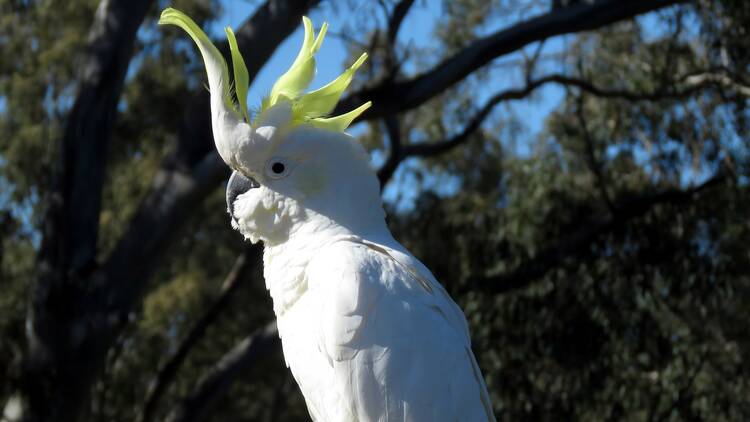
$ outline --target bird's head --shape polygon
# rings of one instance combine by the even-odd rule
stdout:
[[[170,7],[161,14],[160,24],[174,24],[185,30],[196,43],[203,57],[207,72],[211,99],[212,126],[215,144],[222,159],[233,171],[227,187],[227,204],[233,225],[247,238],[254,242],[261,240],[272,243],[284,242],[295,230],[338,233],[363,231],[383,225],[384,215],[380,201],[378,180],[369,165],[367,153],[353,138],[344,132],[351,122],[370,106],[369,102],[350,112],[339,116],[329,116],[356,71],[367,58],[365,53],[348,69],[331,83],[315,91],[304,93],[315,73],[315,54],[320,47],[327,28],[325,23],[316,37],[309,19],[303,18],[305,33],[303,45],[292,66],[277,80],[254,119],[250,118],[246,105],[249,77],[232,30],[226,29],[232,58],[237,105],[232,98],[226,61],[202,30],[186,15]]]

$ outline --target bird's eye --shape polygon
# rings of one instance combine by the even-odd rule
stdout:
[[[286,159],[275,157],[267,162],[266,168],[266,172],[267,176],[273,179],[279,179],[285,177],[289,174],[290,170],[290,166]]]

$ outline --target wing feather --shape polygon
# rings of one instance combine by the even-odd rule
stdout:
[[[336,392],[328,395],[337,399],[316,406],[326,408],[327,420],[346,420],[346,413],[360,421],[494,421],[488,395],[481,374],[471,351],[467,324],[462,312],[424,266],[407,252],[378,243],[356,240],[337,243],[322,250],[308,266],[307,275],[313,302],[319,303],[318,349],[324,354],[330,370],[331,384],[324,387]],[[346,409],[340,419],[332,417],[330,406]]]

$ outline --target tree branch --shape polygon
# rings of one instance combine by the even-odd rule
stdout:
[[[692,81],[689,76],[675,79],[686,83],[684,87],[678,89],[675,83],[652,92],[639,92],[622,89],[608,89],[602,88],[587,80],[560,74],[552,74],[528,82],[525,87],[509,89],[498,93],[489,99],[469,121],[461,132],[445,140],[402,145],[395,154],[392,150],[387,161],[379,171],[382,186],[386,183],[397,167],[405,159],[411,157],[429,157],[439,155],[461,145],[468,140],[473,133],[477,131],[496,106],[505,101],[518,100],[526,98],[539,88],[547,84],[554,83],[559,85],[576,87],[596,97],[627,100],[635,102],[685,98],[708,87],[717,85],[715,78],[702,78],[698,81]],[[393,141],[390,130],[389,139]]]
[[[161,169],[155,176],[150,189],[117,245],[103,266],[96,284],[97,291],[95,295],[101,298],[102,311],[113,316],[110,320],[116,320],[127,314],[145,289],[146,283],[160,261],[164,250],[179,233],[179,229],[190,215],[190,211],[215,189],[218,184],[228,176],[229,170],[217,154],[209,154],[190,173],[186,174],[178,170]]]
[[[580,225],[581,229],[574,233],[558,240],[535,256],[511,272],[483,277],[475,277],[470,280],[470,286],[476,289],[496,294],[500,294],[525,288],[529,286],[544,276],[547,272],[561,264],[566,259],[583,255],[594,241],[602,235],[612,232],[622,227],[631,220],[641,217],[658,205],[666,203],[677,204],[689,201],[706,189],[721,183],[726,179],[723,174],[719,174],[700,185],[686,190],[669,190],[656,194],[646,195],[626,201],[619,206],[614,214],[592,219]]]
[[[740,81],[734,79],[726,73],[720,72],[705,72],[696,74],[686,77],[685,81],[688,86],[703,86],[713,84],[733,89],[745,97],[750,97],[750,86],[745,85]]]
[[[62,181],[64,221],[60,228],[67,239],[62,239],[66,244],[63,248],[65,271],[76,273],[89,269],[95,258],[102,188],[104,177],[106,151],[117,112],[116,108],[120,97],[126,73],[132,54],[136,34],[153,0],[118,0],[100,2],[90,31],[86,58],[82,68],[78,93],[71,112],[66,121],[63,143],[63,156]]]
[[[280,346],[280,341],[275,321],[268,324],[240,342],[219,360],[200,380],[195,389],[174,408],[166,419],[169,422],[188,422],[202,420],[215,400],[229,388],[232,383],[269,351]]]
[[[145,399],[143,407],[138,419],[140,421],[149,421],[153,420],[155,410],[161,397],[175,378],[178,371],[188,354],[204,335],[207,329],[227,307],[230,300],[239,286],[240,282],[260,259],[261,246],[251,246],[248,250],[240,255],[236,260],[231,270],[222,284],[220,293],[209,307],[194,325],[188,334],[179,345],[176,351],[159,369],[157,374],[151,382]]]
[[[401,131],[398,119],[395,115],[390,115],[383,120],[388,134],[389,142],[389,152],[386,161],[378,171],[377,175],[380,181],[381,190],[383,189],[392,176],[399,164],[404,158],[402,148]]]
[[[402,157],[405,158],[412,156],[429,157],[441,154],[460,145],[469,139],[472,134],[478,130],[483,122],[490,114],[496,105],[504,101],[524,98],[530,94],[539,84],[532,84],[522,89],[516,89],[504,91],[495,95],[489,99],[471,119],[461,132],[443,141],[405,145],[401,150]]]
[[[434,142],[426,142],[414,144],[403,145],[397,122],[392,121],[393,117],[389,115],[384,119],[389,136],[390,144],[389,156],[377,173],[383,188],[390,179],[400,163],[408,157],[430,157],[442,154],[466,142],[473,133],[477,131],[496,105],[504,101],[524,98],[544,83],[540,83],[532,83],[522,89],[514,89],[501,92],[490,98],[485,104],[469,121],[461,132],[445,140]]]
[[[390,46],[394,45],[399,31],[404,20],[415,0],[400,0],[394,7],[388,21],[387,41]]]
[[[385,79],[391,81],[395,79],[400,69],[400,64],[396,57],[396,40],[403,22],[415,0],[400,0],[393,8],[390,14],[387,15],[387,21],[386,37],[384,49],[384,63]],[[377,37],[373,37],[373,41],[377,41]]]
[[[602,88],[589,81],[580,78],[557,74],[551,74],[536,81],[541,84],[554,83],[565,86],[571,86],[576,87],[590,94],[601,98],[620,99],[634,102],[647,101],[658,101],[668,99],[678,99],[685,98],[705,88],[716,85],[715,81],[709,78],[697,80],[686,80],[687,77],[676,78],[670,83],[650,92],[644,92],[632,91],[627,89],[611,88]],[[682,86],[680,86],[680,82],[683,82]]]
[[[347,111],[369,100],[373,100],[373,106],[362,115],[362,119],[372,119],[414,108],[437,95],[494,59],[518,50],[531,43],[555,36],[595,29],[619,21],[632,18],[641,14],[660,9],[686,0],[600,0],[592,3],[584,2],[578,5],[552,11],[504,29],[486,37],[477,40],[453,56],[446,59],[427,72],[405,81],[393,82],[386,78],[374,87],[368,87],[350,95],[341,101],[334,112],[335,114]]]

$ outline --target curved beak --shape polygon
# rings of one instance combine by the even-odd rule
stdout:
[[[226,193],[227,210],[232,220],[236,221],[234,214],[234,203],[237,197],[253,188],[257,188],[260,186],[258,182],[251,178],[245,176],[237,171],[233,171],[227,184]]]

